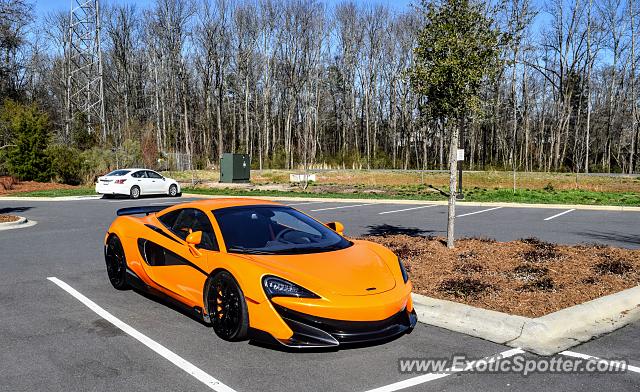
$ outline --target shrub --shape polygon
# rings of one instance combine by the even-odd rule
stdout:
[[[83,172],[82,174],[84,183],[91,183],[95,181],[98,176],[105,174],[116,167],[115,153],[110,150],[108,150],[95,147],[93,148],[82,152],[81,156],[83,164]]]
[[[116,151],[116,158],[120,167],[128,167],[139,166],[142,162],[142,152],[140,142],[136,140],[128,139],[123,142],[123,143],[120,149]]]
[[[87,118],[86,114],[82,113],[77,113],[74,119],[71,129],[71,139],[73,146],[81,150],[84,150],[92,148],[97,145],[98,141],[97,135],[95,130],[90,130],[88,126]]]
[[[53,145],[48,148],[47,153],[49,155],[51,162],[51,173],[56,181],[71,185],[80,185],[83,181],[83,165],[84,161],[78,149],[64,145]]]
[[[15,141],[15,147],[9,147],[7,155],[7,168],[9,173],[23,180],[49,181],[51,177],[50,159],[46,151],[50,137],[48,116],[33,105],[22,105],[6,100],[1,110],[1,118],[8,122],[11,133]]]

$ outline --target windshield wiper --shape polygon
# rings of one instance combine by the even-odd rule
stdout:
[[[272,255],[276,254],[276,253],[268,251],[264,251],[260,250],[247,248],[237,247],[232,247],[227,249],[228,252],[239,253],[251,254],[268,255]]]

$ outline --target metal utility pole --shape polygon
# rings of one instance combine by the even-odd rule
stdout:
[[[106,139],[106,129],[102,57],[100,42],[100,13],[98,0],[71,0],[69,27],[65,48],[66,74],[66,135],[68,136],[74,120],[80,116],[84,117],[88,132],[93,133],[99,125],[103,139]]]

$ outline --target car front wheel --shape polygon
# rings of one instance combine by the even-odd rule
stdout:
[[[176,197],[178,194],[178,190],[176,185],[175,184],[171,184],[169,188],[169,196],[174,197]]]
[[[230,273],[226,271],[222,271],[215,274],[208,282],[207,298],[208,311],[214,331],[218,337],[228,341],[238,341],[246,338],[248,332],[249,320],[246,302],[242,291],[236,281]]]

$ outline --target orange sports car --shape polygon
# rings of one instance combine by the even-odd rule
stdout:
[[[278,203],[260,200],[234,198],[230,199],[212,199],[179,204],[168,207],[134,207],[121,209],[106,234],[104,252],[109,280],[116,289],[124,289],[132,286],[155,293],[176,301],[212,327],[220,338],[231,341],[247,339],[276,341],[288,347],[328,347],[388,339],[411,331],[417,321],[411,298],[411,284],[402,262],[387,248],[371,242],[347,239],[343,235],[343,226],[338,222],[323,224],[295,209]]]

